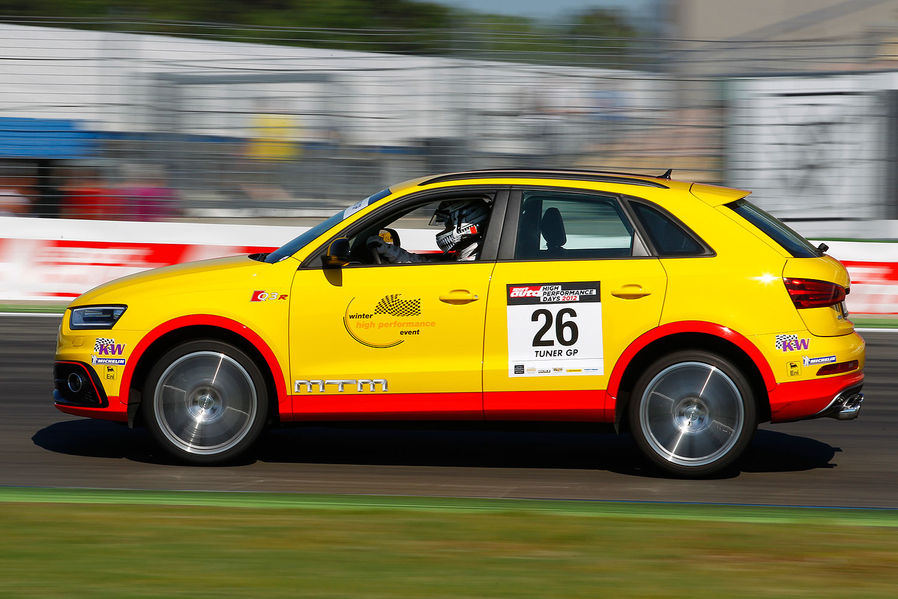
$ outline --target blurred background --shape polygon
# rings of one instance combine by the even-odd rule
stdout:
[[[753,189],[753,201],[812,236],[898,238],[898,0],[509,0],[332,0],[324,3],[295,0],[0,0],[0,213],[37,217],[147,221],[152,220],[213,221],[287,224],[322,217],[391,183],[430,173],[473,168],[524,166],[613,169],[659,174],[672,167],[675,177]]]

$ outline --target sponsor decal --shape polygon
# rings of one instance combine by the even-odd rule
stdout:
[[[111,365],[122,366],[126,364],[126,360],[123,358],[109,358],[105,357],[91,356],[91,363],[95,365]]]
[[[344,326],[348,334],[356,341],[368,347],[377,348],[391,348],[401,344],[410,337],[417,337],[426,334],[427,330],[437,326],[436,322],[428,319],[423,314],[421,298],[406,299],[399,293],[383,296],[369,311],[359,311],[353,308],[356,298],[352,299],[347,306],[343,319]]]
[[[800,373],[800,369],[799,362],[795,361],[791,361],[789,364],[789,376],[798,376]]]
[[[806,367],[810,366],[815,365],[827,364],[836,362],[836,356],[832,355],[833,356],[815,357],[812,358],[807,356],[803,356],[802,359],[803,365]]]
[[[312,380],[296,380],[294,384],[294,393],[307,393],[318,392],[322,393],[335,390],[340,393],[354,388],[358,392],[373,392],[377,391],[379,385],[381,393],[388,391],[388,384],[386,379],[337,379],[333,380],[317,379]],[[327,389],[328,385],[332,388]]]
[[[259,302],[279,300],[286,300],[289,294],[281,294],[277,292],[270,292],[262,290],[257,290],[252,292],[251,298],[251,302]]]
[[[596,302],[600,301],[598,294],[599,290],[598,282],[589,284],[575,283],[558,283],[535,285],[507,285],[509,305],[514,305],[540,303],[553,303],[591,301]]]
[[[94,347],[94,353],[100,355],[122,355],[126,344],[117,344],[113,338],[97,338]]]
[[[602,374],[604,370],[601,297],[599,281],[528,284],[508,284],[506,296],[507,304],[507,344],[510,377],[531,376],[569,376]]]
[[[801,351],[807,351],[809,348],[810,339],[804,338],[799,338],[799,336],[794,334],[777,334],[775,338],[775,348],[784,352]]]
[[[107,366],[105,370],[105,378],[108,380],[114,380],[116,376],[116,370],[114,366]]]

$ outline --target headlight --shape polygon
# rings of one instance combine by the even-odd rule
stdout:
[[[111,329],[126,310],[127,306],[121,305],[113,305],[109,306],[90,306],[73,308],[71,311],[70,324],[70,329],[74,330],[97,329]]]

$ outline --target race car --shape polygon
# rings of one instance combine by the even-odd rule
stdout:
[[[146,426],[163,449],[189,464],[225,463],[248,451],[267,426],[294,422],[392,420],[594,422],[629,431],[648,459],[665,471],[683,476],[707,476],[731,465],[747,447],[759,422],[782,422],[825,416],[851,420],[861,410],[865,344],[846,315],[849,275],[838,261],[745,199],[750,192],[650,176],[579,170],[482,170],[423,177],[389,187],[341,211],[273,251],[166,267],[115,280],[85,293],[68,305],[59,332],[55,368],[54,405],[65,413]]]

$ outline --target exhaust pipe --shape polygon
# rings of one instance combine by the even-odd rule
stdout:
[[[863,393],[858,392],[848,395],[840,405],[836,406],[836,409],[831,416],[839,420],[851,420],[857,418],[861,408],[864,398]]]

